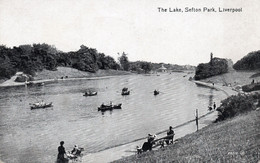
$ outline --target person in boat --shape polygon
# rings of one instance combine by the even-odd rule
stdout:
[[[90,91],[88,89],[85,93],[85,95],[90,95]]]
[[[124,87],[122,90],[122,92],[124,92],[128,91],[128,88]]]
[[[81,153],[81,151],[77,145],[74,145],[74,147],[72,151],[71,150],[71,154],[76,155],[74,156],[79,156]]]
[[[64,145],[64,141],[61,141],[60,144],[59,148],[58,146],[58,151],[57,162],[60,163],[64,163],[68,161],[69,160],[65,158],[64,155],[66,154],[65,149],[63,145]]]
[[[46,103],[42,100],[39,105],[42,106],[46,105]]]
[[[167,132],[167,136],[168,136],[170,137],[167,137],[166,142],[167,146],[168,145],[171,143],[173,143],[173,139],[175,134],[172,128],[172,126],[170,126],[168,131]]]
[[[40,102],[37,102],[32,105],[36,106],[39,106],[40,104]]]

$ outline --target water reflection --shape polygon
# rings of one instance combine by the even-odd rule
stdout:
[[[212,106],[213,104],[213,89],[208,89],[210,90],[209,101],[209,106]]]

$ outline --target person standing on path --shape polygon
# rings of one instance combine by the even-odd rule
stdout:
[[[168,131],[167,132],[167,136],[169,136],[166,141],[166,144],[169,145],[171,143],[173,143],[173,139],[175,134],[172,128],[172,126],[170,126]]]
[[[57,163],[64,163],[68,162],[68,158],[67,160],[64,156],[64,154],[66,154],[65,148],[63,147],[64,143],[64,141],[61,141],[60,143],[60,147],[59,145],[58,150]]]

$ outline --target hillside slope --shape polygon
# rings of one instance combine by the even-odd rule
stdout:
[[[136,162],[148,163],[153,162],[246,162],[256,162],[260,160],[260,151],[259,147],[260,143],[260,111],[252,111],[247,114],[241,115],[231,119],[218,123],[210,125],[202,129],[195,133],[186,136],[178,140],[176,144],[168,146],[161,150],[148,152],[138,155],[134,155],[120,160],[114,161],[115,163]]]

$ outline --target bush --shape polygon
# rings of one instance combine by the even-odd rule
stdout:
[[[248,92],[260,90],[260,83],[254,83],[250,84],[242,86],[242,90],[245,92]]]
[[[220,121],[225,119],[233,117],[239,114],[244,113],[248,111],[254,110],[255,108],[259,106],[260,94],[258,93],[254,93],[256,94],[247,95],[243,94],[233,95],[222,101],[221,100],[221,105],[216,109],[221,113],[219,116],[216,120],[216,121]]]

